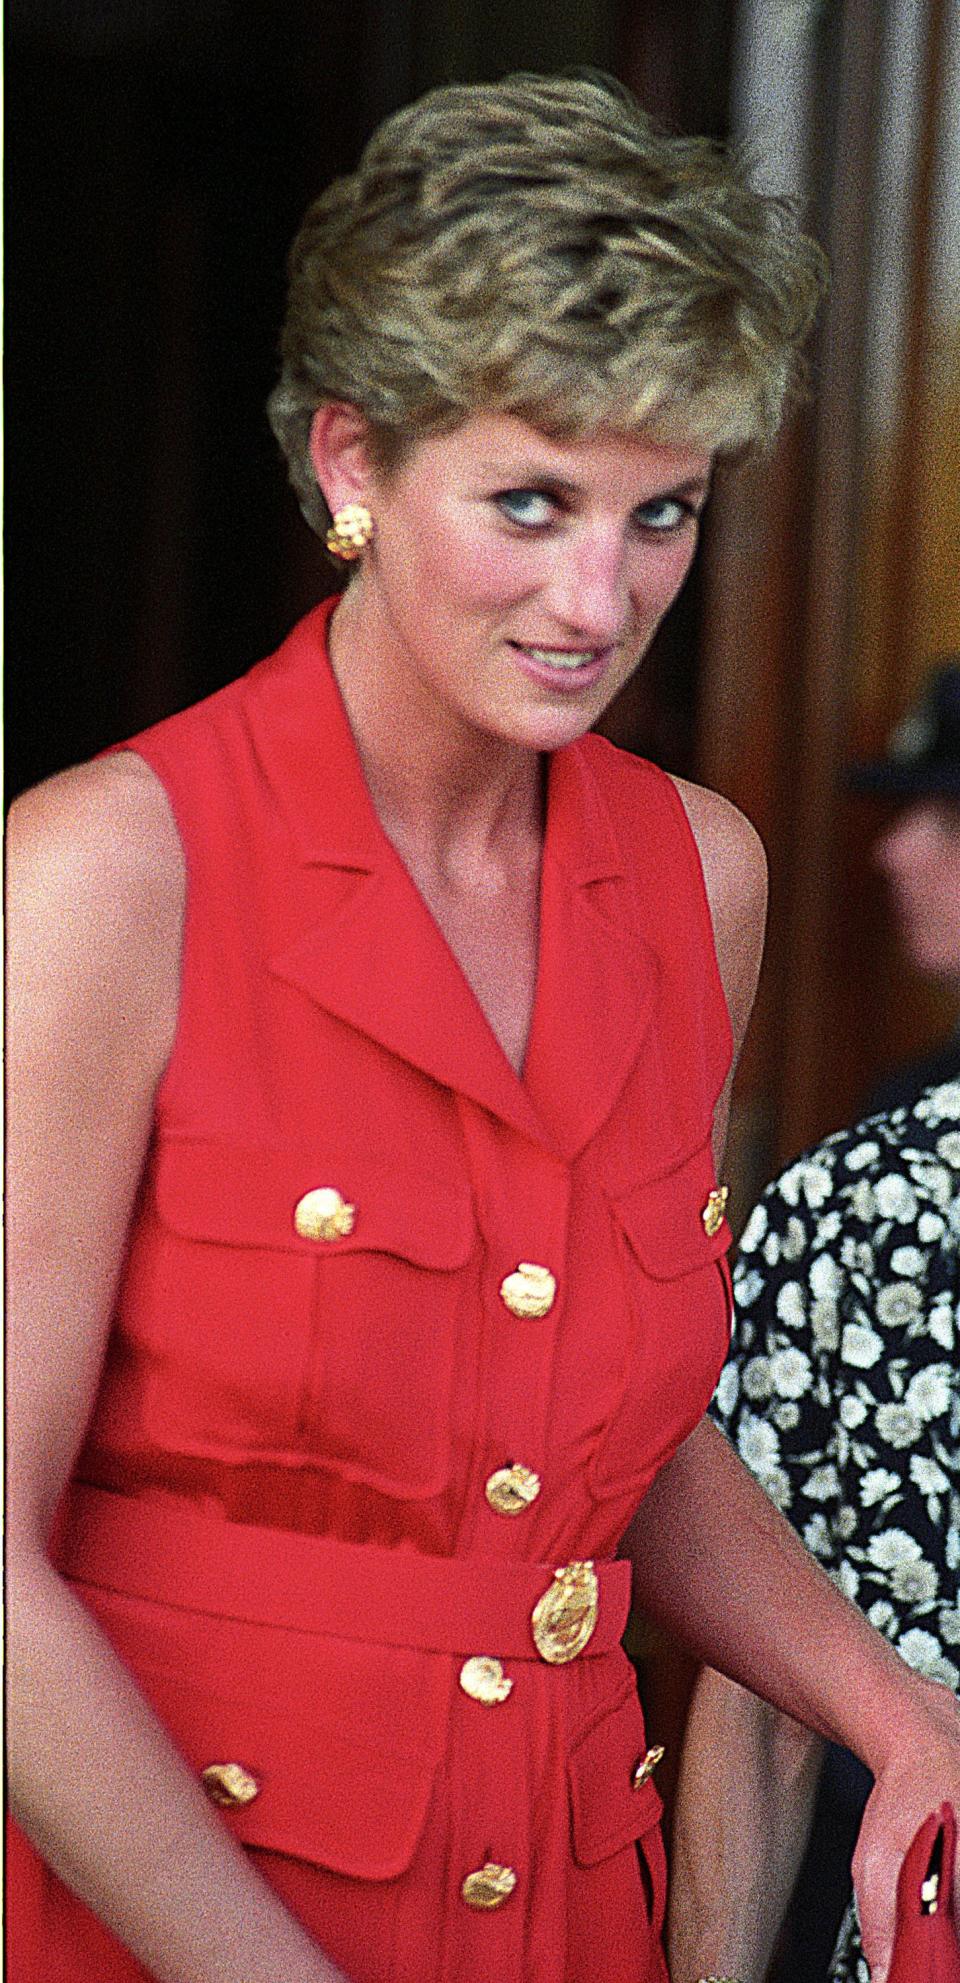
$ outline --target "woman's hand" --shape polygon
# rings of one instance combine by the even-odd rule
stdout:
[[[904,1714],[893,1732],[889,1759],[879,1770],[864,1815],[852,1866],[863,1944],[873,1983],[885,1983],[890,1965],[894,1932],[897,1885],[902,1861],[921,1823],[946,1800],[960,1817],[960,1704],[945,1686],[916,1678],[916,1712]],[[960,1844],[952,1887],[955,1922],[960,1935]]]

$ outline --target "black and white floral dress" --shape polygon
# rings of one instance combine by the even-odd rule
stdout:
[[[926,1090],[917,1102],[831,1136],[784,1171],[767,1190],[747,1223],[735,1272],[737,1316],[733,1347],[711,1410],[759,1481],[840,1586],[916,1670],[960,1689],[960,1081]],[[834,1983],[869,1983],[851,1907],[830,1971]]]

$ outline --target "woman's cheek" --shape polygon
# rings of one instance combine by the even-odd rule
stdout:
[[[464,606],[506,606],[526,596],[540,585],[549,574],[541,545],[517,543],[505,538],[491,538],[479,543],[466,544],[452,549],[444,561],[445,590],[449,589],[452,574],[457,599]]]
[[[655,547],[653,552],[644,556],[631,589],[638,615],[646,621],[655,614],[657,623],[676,598],[688,575],[696,549],[697,538],[685,533],[662,548]]]

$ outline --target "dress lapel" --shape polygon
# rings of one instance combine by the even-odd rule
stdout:
[[[544,1141],[544,1127],[488,1024],[472,990],[402,864],[393,872],[387,861],[374,873],[361,875],[336,912],[316,924],[272,963],[273,970],[336,1015],[448,1088],[465,1095],[536,1140]]]
[[[656,981],[656,959],[635,930],[620,852],[584,746],[572,745],[551,759],[542,881],[538,981],[523,1080],[512,1069],[459,965],[376,816],[338,688],[326,656],[326,628],[336,602],[331,599],[300,623],[278,654],[248,677],[251,726],[261,767],[287,824],[302,870],[303,913],[297,932],[270,960],[271,972],[420,1070],[571,1161],[609,1113],[636,1057]]]
[[[339,691],[326,656],[326,627],[336,601],[331,599],[300,623],[280,653],[250,678],[251,717],[260,764],[286,822],[302,869],[303,913],[297,935],[269,960],[272,973],[443,1085],[465,1095],[542,1144],[553,1140],[497,1041],[462,970],[376,816]]]
[[[638,930],[632,904],[633,879],[625,873],[622,853],[603,799],[587,742],[562,749],[551,761],[547,826],[542,873],[540,958],[537,993],[523,1081],[538,1112],[549,1122],[564,1157],[572,1162],[610,1113],[635,1062],[652,1015],[660,971],[657,956]]]

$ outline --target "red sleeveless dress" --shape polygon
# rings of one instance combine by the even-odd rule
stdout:
[[[330,601],[299,624],[278,653],[222,692],[133,740],[168,790],[187,856],[188,896],[179,1034],[165,1077],[100,1392],[54,1552],[263,1872],[354,1983],[661,1983],[665,1873],[655,1789],[632,1672],[619,1646],[628,1602],[628,1566],[610,1559],[649,1483],[704,1412],[728,1345],[727,1229],[712,1204],[711,1114],[729,1063],[730,1036],[699,859],[676,789],[661,772],[590,735],[550,760],[538,977],[526,1065],[518,1078],[374,812],[324,644]],[[11,1983],[126,1983],[145,1974],[16,1836],[11,1866]]]

